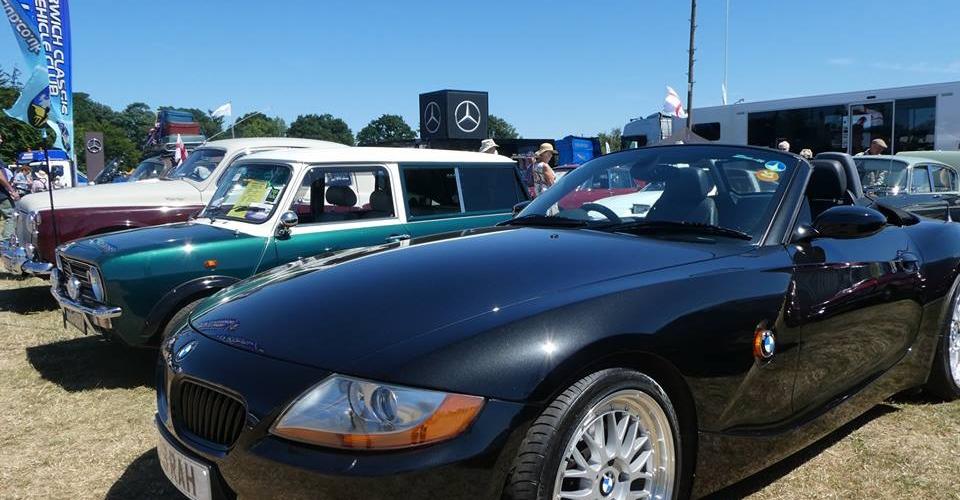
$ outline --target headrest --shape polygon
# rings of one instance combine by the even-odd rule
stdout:
[[[393,205],[392,196],[390,192],[386,190],[374,190],[369,197],[371,210],[381,212],[393,212]]]
[[[348,186],[332,186],[327,189],[326,196],[326,201],[333,205],[341,207],[352,207],[356,205],[357,201],[357,196]]]
[[[820,159],[809,161],[813,169],[807,188],[807,198],[824,200],[828,199],[835,200],[846,198],[847,188],[846,175],[843,167],[840,162],[836,160]]]
[[[855,198],[863,198],[863,190],[859,174],[857,170],[856,164],[851,155],[845,153],[833,152],[824,152],[816,155],[815,160],[823,159],[826,160],[834,160],[839,162],[843,168],[847,183],[847,189],[852,193]]]
[[[692,167],[685,168],[677,168],[667,180],[664,192],[662,196],[669,198],[702,199],[706,197],[714,188],[714,184],[708,172],[698,168]]]

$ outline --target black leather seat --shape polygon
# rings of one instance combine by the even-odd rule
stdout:
[[[851,155],[845,153],[833,152],[826,152],[815,155],[814,160],[835,160],[841,164],[846,180],[847,189],[852,202],[863,197],[863,190],[862,185],[855,161]]]
[[[848,205],[853,203],[848,192],[847,175],[841,163],[837,160],[823,159],[815,159],[809,162],[813,169],[806,191],[806,195],[810,205],[811,213],[811,219],[815,220],[822,212],[832,207],[840,205]]]
[[[389,190],[379,189],[372,192],[369,199],[370,205],[370,210],[363,214],[363,218],[369,219],[390,217],[394,216],[394,209],[392,195]]]
[[[699,168],[690,167],[677,169],[666,181],[664,192],[651,208],[646,217],[649,220],[663,220],[689,222],[709,224],[717,224],[718,213],[715,201],[707,196],[713,190],[714,184],[709,173]]]
[[[351,209],[355,207],[357,202],[357,196],[351,188],[347,186],[331,186],[326,191],[326,202],[333,206],[347,209]],[[321,222],[350,220],[358,218],[357,214],[350,211],[325,211],[319,220]]]

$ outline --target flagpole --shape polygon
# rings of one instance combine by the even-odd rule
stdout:
[[[724,47],[724,67],[723,78],[722,97],[723,105],[727,105],[728,101],[728,87],[727,83],[728,77],[728,53],[729,31],[729,18],[730,0],[726,0],[725,7]]]
[[[694,37],[696,25],[696,0],[691,0],[690,34],[689,41],[688,76],[688,90],[686,127],[689,132],[692,126],[693,92],[694,78],[694,55],[695,51],[694,44]]]
[[[53,180],[54,176],[50,165],[49,152],[46,144],[47,142],[47,137],[46,126],[42,130],[42,152],[43,150],[46,165],[47,181],[47,187],[49,194],[51,223],[54,240],[54,246],[55,250],[59,246],[57,220],[54,207],[53,188]]]

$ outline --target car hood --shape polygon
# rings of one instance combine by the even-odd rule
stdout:
[[[557,293],[611,279],[710,259],[743,251],[744,247],[686,243],[582,230],[558,230],[531,228],[493,228],[467,232],[465,238],[442,236],[415,240],[404,249],[395,244],[349,251],[277,268],[230,287],[202,304],[191,317],[191,326],[210,338],[277,358],[344,373],[354,373],[364,357],[400,342],[453,328],[469,336],[467,324],[483,316],[512,310],[500,317],[509,317],[536,302]]]
[[[55,190],[53,196],[55,209],[78,208],[144,206],[178,206],[203,204],[200,191],[188,182],[181,180],[122,183],[114,183]],[[18,207],[28,211],[48,210],[50,205],[49,193],[41,192],[25,196],[18,203]]]
[[[223,228],[192,222],[184,222],[127,230],[74,241],[66,245],[63,250],[64,255],[99,264],[108,259],[145,252],[157,251],[175,248],[182,248],[188,253],[192,247],[198,247],[207,243],[222,241],[237,238],[252,238],[252,236]]]

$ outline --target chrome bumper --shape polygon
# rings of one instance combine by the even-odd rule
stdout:
[[[50,274],[54,266],[50,263],[32,261],[28,256],[26,250],[22,247],[11,241],[0,241],[0,267],[8,273],[16,275],[28,274],[45,276]]]
[[[119,307],[101,306],[92,307],[84,305],[61,293],[59,284],[60,280],[58,270],[53,270],[51,277],[51,293],[55,299],[63,309],[67,309],[84,314],[88,321],[92,318],[95,322],[99,322],[102,328],[104,321],[121,316],[123,310]]]

